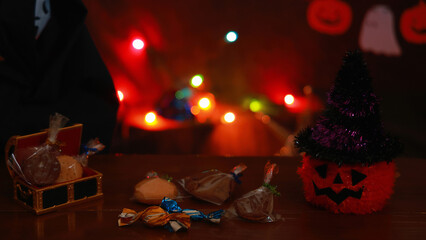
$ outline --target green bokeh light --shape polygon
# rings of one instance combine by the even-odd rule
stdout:
[[[252,99],[250,103],[249,107],[252,112],[257,112],[261,110],[262,109],[262,105],[261,102],[255,99]]]

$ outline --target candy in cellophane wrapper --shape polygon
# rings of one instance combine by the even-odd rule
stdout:
[[[271,164],[269,161],[265,166],[265,173],[264,182],[262,186],[258,188],[247,193],[235,201],[232,205],[226,212],[226,217],[231,218],[238,216],[241,218],[252,221],[261,222],[274,222],[281,219],[281,215],[273,213],[274,203],[274,195],[280,195],[275,186],[270,185],[270,182],[273,175],[278,173],[278,168],[276,164]]]
[[[76,156],[62,155],[57,156],[57,160],[59,161],[61,169],[60,173],[58,177],[54,183],[60,183],[74,180],[83,177],[83,167],[87,167],[88,163],[88,158],[98,152],[104,149],[106,147],[98,141],[100,140],[96,138],[89,141],[84,147],[84,152],[81,154]]]
[[[57,158],[60,154],[61,143],[57,142],[56,140],[58,132],[66,123],[69,119],[57,113],[49,118],[50,120],[48,132],[48,137],[46,141],[43,145],[29,149],[26,149],[27,153],[30,153],[28,157],[25,159],[20,167],[22,169],[23,179],[27,182],[32,185],[43,186],[53,184],[59,176],[61,169],[60,163]],[[18,168],[16,167],[11,169]]]
[[[178,190],[176,186],[172,181],[172,178],[165,174],[163,177],[158,176],[158,173],[154,171],[151,171],[146,174],[145,179],[144,179],[137,183],[134,189],[134,194],[133,196],[135,200],[141,203],[147,204],[151,204],[160,205],[164,197],[172,199],[176,199],[178,195]]]
[[[157,227],[162,226],[172,232],[176,232],[182,230],[188,230],[191,225],[191,220],[196,221],[205,221],[213,223],[220,223],[220,219],[225,211],[220,210],[207,214],[207,215],[197,210],[189,209],[181,209],[175,201],[171,199],[165,198],[162,201],[160,206],[151,206],[140,212],[125,208],[123,210],[118,217],[118,226],[122,227],[130,225],[134,223],[138,220],[140,220],[146,225],[150,227]]]
[[[214,204],[219,205],[223,204],[226,200],[230,198],[236,183],[240,183],[239,177],[243,174],[242,173],[247,167],[246,165],[241,163],[233,168],[229,173],[224,173],[215,169],[209,170],[190,176],[184,178],[177,182],[188,192],[188,193],[197,198]]]
[[[101,151],[105,148],[105,145],[100,142],[98,138],[96,138],[88,141],[88,142],[84,147],[84,152],[76,158],[77,160],[82,166],[87,167],[88,165],[88,158],[93,155]]]

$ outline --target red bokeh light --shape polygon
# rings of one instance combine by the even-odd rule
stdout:
[[[137,50],[141,50],[143,49],[145,45],[144,41],[138,38],[136,39],[134,39],[132,43],[133,48],[135,48]]]
[[[288,94],[284,97],[284,101],[287,105],[291,105],[294,104],[295,100],[294,96],[290,94]]]
[[[124,95],[122,91],[118,90],[117,92],[117,96],[120,102],[122,102],[124,98]]]

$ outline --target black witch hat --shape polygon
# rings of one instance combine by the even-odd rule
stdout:
[[[334,84],[329,93],[326,108],[316,123],[314,127],[309,127],[299,132],[295,139],[295,144],[299,151],[307,154],[317,159],[334,162],[339,165],[346,164],[371,164],[382,161],[391,161],[395,156],[401,152],[402,148],[398,140],[392,137],[385,132],[380,116],[378,100],[372,89],[371,80],[366,64],[360,51],[357,50],[353,52],[347,52],[343,60],[343,64],[336,77]]]

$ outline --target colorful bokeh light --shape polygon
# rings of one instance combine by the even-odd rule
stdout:
[[[145,117],[145,122],[150,125],[154,124],[156,123],[156,119],[157,117],[155,113],[154,112],[150,112],[146,114]]]
[[[261,118],[262,123],[267,124],[268,124],[272,121],[271,120],[270,116],[266,115],[263,115]]]
[[[117,96],[120,102],[122,102],[124,98],[124,95],[122,91],[118,90],[117,92]]]
[[[313,90],[311,86],[309,85],[307,85],[303,87],[303,92],[305,95],[309,95],[312,94]]]
[[[292,105],[294,103],[294,99],[295,100],[293,95],[289,94],[287,94],[284,98],[284,102],[288,105]]]
[[[198,115],[199,114],[201,110],[200,111],[200,107],[196,106],[192,106],[190,110],[193,115]]]
[[[224,122],[229,123],[230,123],[234,122],[236,118],[234,113],[230,112],[227,112],[223,117]]]
[[[236,32],[232,31],[231,31],[227,33],[225,37],[226,41],[230,43],[235,42],[237,40],[238,36],[238,34]]]
[[[182,100],[185,96],[183,92],[180,90],[179,90],[175,92],[175,95],[176,99]]]
[[[210,100],[206,97],[203,97],[205,98],[201,98],[198,102],[198,106],[203,110],[207,110],[210,109],[211,105],[211,104]]]
[[[181,99],[190,98],[193,94],[193,90],[191,90],[191,89],[187,87],[176,91],[175,94],[176,99],[183,100]]]
[[[249,107],[252,112],[257,112],[261,110],[262,109],[262,105],[261,102],[255,99],[252,99],[250,103]]]
[[[199,74],[194,76],[193,76],[190,83],[192,87],[197,88],[202,85],[203,81],[203,76]]]
[[[139,50],[143,49],[144,45],[145,45],[143,41],[140,39],[134,39],[132,43],[133,48],[136,48],[134,49]]]

